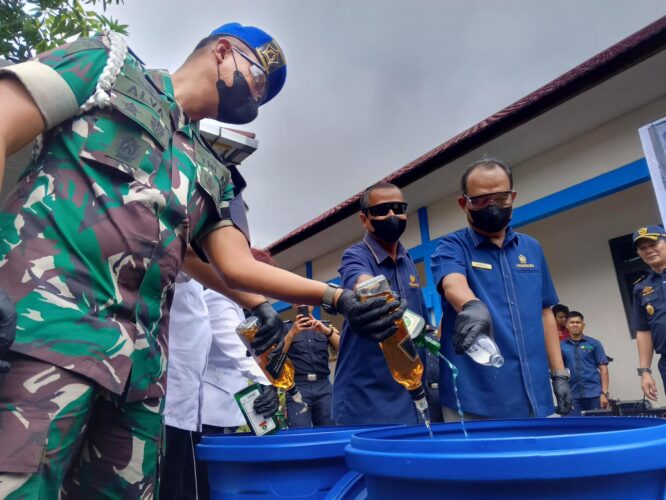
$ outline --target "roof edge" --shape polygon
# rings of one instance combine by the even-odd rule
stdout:
[[[666,16],[664,16],[613,45],[524,97],[469,128],[378,181],[392,182],[401,188],[414,182],[488,142],[590,89],[666,48]],[[272,255],[276,255],[343,220],[357,212],[361,191],[284,236],[267,247]]]

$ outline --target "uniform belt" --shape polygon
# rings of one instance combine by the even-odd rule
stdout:
[[[307,374],[295,375],[295,381],[298,382],[313,382],[321,380],[323,380],[328,377],[328,375],[322,374],[309,373]]]

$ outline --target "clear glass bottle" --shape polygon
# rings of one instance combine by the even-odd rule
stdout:
[[[395,334],[379,343],[393,378],[400,384],[407,389],[412,397],[417,408],[421,413],[427,415],[427,402],[421,379],[423,374],[424,368],[405,323],[401,319],[396,322],[398,329]],[[362,301],[377,297],[386,297],[389,302],[394,301],[395,297],[390,289],[387,279],[382,274],[360,283],[356,288],[356,293]]]
[[[500,353],[499,349],[493,339],[486,335],[482,334],[477,336],[473,344],[466,350],[466,354],[472,358],[476,362],[485,366],[492,366],[498,368],[504,365],[504,358]]]

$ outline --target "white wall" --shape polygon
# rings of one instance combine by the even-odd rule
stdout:
[[[643,184],[523,227],[518,230],[536,237],[542,244],[561,303],[584,314],[587,334],[600,340],[608,354],[615,359],[610,366],[610,393],[622,399],[641,399],[642,393],[636,370],[638,363],[636,343],[630,337],[609,247],[608,240],[631,233],[638,227],[658,222],[659,214],[651,183]],[[659,404],[666,404],[663,394],[663,386],[657,370],[658,355],[654,358],[653,371],[660,395]]]

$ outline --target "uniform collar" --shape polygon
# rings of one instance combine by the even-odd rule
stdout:
[[[170,102],[170,112],[173,124],[181,131],[187,135],[191,140],[193,132],[198,134],[198,122],[195,123],[191,122],[180,105],[175,98],[175,93],[171,76],[167,71],[163,70],[147,69],[146,72],[150,80],[153,84],[160,92],[168,97]]]
[[[388,259],[392,260],[391,256],[379,243],[379,242],[366,231],[363,240],[366,245],[372,254],[378,264]],[[404,247],[400,241],[398,241],[396,260],[401,258],[406,255],[406,251]]]
[[[584,333],[583,336],[577,341],[576,341],[571,337],[570,337],[565,341],[568,342],[569,342],[575,345],[585,341],[588,341],[588,338],[587,338]]]
[[[475,248],[477,248],[484,244],[495,246],[493,243],[491,243],[489,238],[477,232],[471,227],[468,225],[466,232],[470,240]],[[507,225],[505,237],[502,247],[506,246],[517,238],[517,234],[511,227]]]

